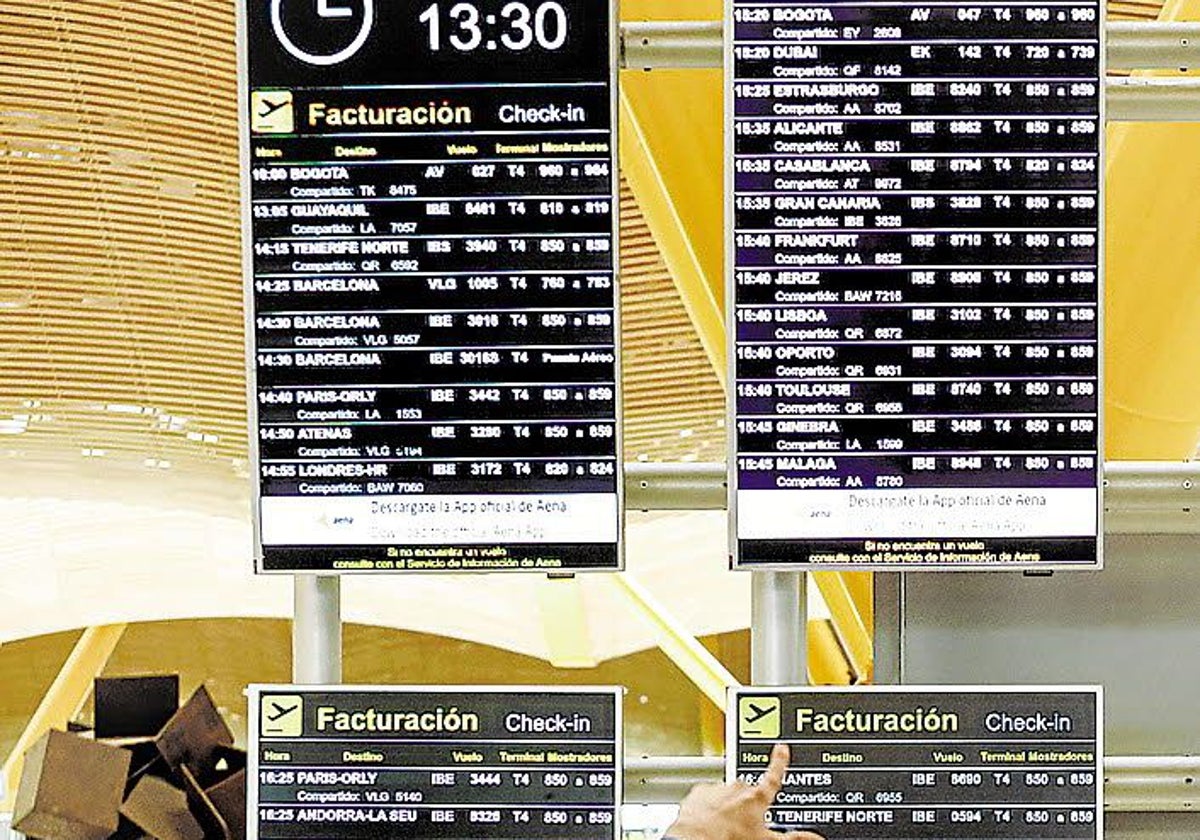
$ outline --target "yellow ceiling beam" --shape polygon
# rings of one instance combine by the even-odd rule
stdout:
[[[578,577],[545,577],[538,584],[537,597],[542,619],[544,637],[550,663],[559,668],[592,668],[598,663],[593,650],[586,609]]]
[[[873,582],[873,574],[868,572],[844,572],[839,573],[854,602],[855,607],[868,635],[872,636],[874,631],[873,614],[874,603]]]
[[[810,579],[816,584],[831,614],[833,628],[843,653],[843,657],[858,682],[869,682],[872,672],[873,654],[872,637],[848,580],[849,573],[827,572],[810,572]]]
[[[672,276],[718,380],[724,386],[728,377],[724,304],[725,263],[724,184],[725,148],[722,75],[719,70],[625,71],[621,80],[622,168]],[[833,617],[862,679],[870,675],[870,637],[872,624],[871,575],[864,573],[836,573],[825,578],[835,600],[845,608]],[[626,20],[721,20],[722,4],[717,0],[683,3],[676,0],[624,0],[621,13]]]
[[[684,216],[687,212],[665,179],[643,121],[645,117],[633,103],[628,85],[623,85],[620,97],[621,161],[622,170],[674,282],[714,372],[722,385],[726,378],[726,357],[722,303],[711,266],[706,267],[692,242]]]
[[[814,619],[807,622],[807,644],[809,681],[813,685],[848,685],[858,682],[858,677],[843,651],[832,622],[826,619]]]
[[[1190,234],[1200,223],[1200,123],[1119,123],[1108,128],[1106,231],[1106,450],[1108,458],[1142,460],[1189,458],[1195,452],[1200,432],[1200,347],[1193,337],[1200,323],[1200,238]],[[1200,20],[1200,0],[1172,0],[1164,5],[1159,20]]]
[[[124,633],[126,624],[89,627],[83,632],[18,739],[0,771],[4,784],[0,811],[11,810],[15,798],[26,751],[51,728],[65,729],[68,722],[79,713],[91,691],[95,677],[100,675]]]
[[[741,684],[708,649],[639,582],[627,572],[603,576],[603,579],[611,581],[615,589],[632,609],[643,618],[651,630],[659,648],[699,689],[717,708],[724,709],[727,688]]]
[[[724,320],[724,152],[722,78],[720,70],[623,71],[620,90],[621,166],[672,276],[716,376],[722,384],[727,380]],[[673,0],[622,0],[622,15],[626,20],[721,19],[721,4],[712,0],[684,3]]]

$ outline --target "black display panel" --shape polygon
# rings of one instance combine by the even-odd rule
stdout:
[[[728,272],[731,554],[738,567],[995,568],[1098,568],[1101,563],[1102,320],[1104,8],[1095,1],[935,3],[738,0],[726,4],[726,79]]]
[[[622,481],[619,321],[617,280],[616,17],[610,0],[243,0],[239,10],[245,273],[257,564],[259,572],[564,571],[621,568]]]
[[[731,690],[728,712],[727,778],[756,783],[776,741],[789,744],[792,759],[782,788],[767,816],[772,826],[782,831],[810,830],[830,840],[862,840],[897,837],[938,840],[1097,840],[1103,836],[1101,690],[1093,687],[959,687],[929,688],[857,687],[853,689],[750,688]]]
[[[552,838],[556,840],[618,840],[622,765],[620,690],[615,688],[481,688],[435,687],[373,688],[282,686],[251,686],[247,837],[251,840],[373,840],[380,837],[486,840],[493,838]]]

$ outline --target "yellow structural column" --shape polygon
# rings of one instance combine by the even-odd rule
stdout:
[[[697,687],[704,696],[720,709],[724,708],[727,688],[741,684],[718,659],[629,572],[604,576],[627,604],[646,621],[653,634],[658,647]]]
[[[624,71],[621,80],[622,167],[678,289],[719,382],[725,384],[727,373],[725,317],[724,136],[723,88],[721,70],[686,70]],[[829,573],[821,591],[849,595],[830,604],[834,625],[859,677],[866,680],[870,674],[871,575],[863,573]],[[622,17],[626,20],[721,20],[722,4],[717,0],[683,3],[676,0],[623,0]],[[832,672],[842,673],[841,657]],[[822,663],[819,672],[832,671]],[[817,648],[832,651],[832,645]]]
[[[1200,434],[1200,346],[1194,337],[1200,324],[1200,221],[1200,123],[1137,123],[1111,125],[1108,129],[1105,316],[1106,320],[1106,451],[1109,458],[1127,460],[1187,459],[1194,453]],[[1200,20],[1200,1],[1179,0],[1165,4],[1159,20]]]
[[[5,789],[0,800],[0,811],[11,810],[20,778],[25,752],[46,732],[52,728],[63,728],[79,712],[91,691],[94,678],[101,673],[125,631],[126,624],[89,627],[82,634],[14,746],[1,771]]]
[[[811,619],[807,624],[808,666],[809,682],[814,685],[847,685],[861,681],[847,657],[838,637],[838,633],[831,620],[821,619]]]
[[[855,596],[854,588],[861,585],[863,577],[870,579],[870,575],[833,572],[812,572],[809,577],[817,587],[830,611],[832,628],[850,672],[856,682],[868,682],[872,676],[873,648],[871,630]],[[810,667],[816,667],[810,662]]]
[[[546,576],[537,585],[537,599],[542,618],[543,630],[549,661],[557,668],[590,668],[596,666],[597,660],[592,647],[586,604],[578,577],[552,577]]]
[[[723,171],[724,166],[722,77],[720,70],[687,70],[623,71],[621,77],[621,166],[683,299],[719,381],[725,381]],[[722,3],[712,0],[684,3],[673,0],[623,0],[623,20],[720,20]]]

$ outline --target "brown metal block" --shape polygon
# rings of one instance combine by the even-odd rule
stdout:
[[[179,708],[179,675],[161,675],[111,678],[96,678],[94,682],[94,725],[97,738],[156,736]]]
[[[52,729],[34,744],[26,754],[24,768],[15,803],[12,824],[21,833],[46,840],[104,840],[118,830],[119,812],[131,759],[130,753],[119,748]]]
[[[205,791],[205,796],[216,810],[224,819],[227,826],[229,840],[244,840],[246,833],[246,770],[242,769]]]
[[[218,712],[206,688],[202,685],[191,697],[171,718],[158,735],[157,742],[159,751],[170,767],[177,773],[183,765],[189,765],[199,778],[208,779],[214,773],[218,748],[231,746],[234,741],[233,735]]]
[[[183,781],[188,803],[193,814],[203,829],[206,840],[234,840],[227,821],[219,811],[197,781],[196,777],[187,765],[182,765],[179,769],[179,774]]]
[[[189,810],[186,794],[162,779],[148,776],[141,779],[120,809],[121,814],[155,840],[203,840],[204,831]]]
[[[131,791],[138,781],[144,776],[150,775],[167,779],[171,778],[171,770],[159,752],[156,740],[152,738],[123,741],[116,745],[129,752],[132,757],[131,768],[127,785],[127,794]]]
[[[143,830],[122,815],[117,832],[111,835],[107,840],[146,840],[147,836]]]

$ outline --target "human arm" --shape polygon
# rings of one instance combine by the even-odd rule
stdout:
[[[790,750],[785,744],[775,744],[766,770],[757,784],[752,786],[742,782],[726,784],[701,784],[693,788],[681,803],[679,815],[664,837],[676,840],[824,840],[820,835],[801,831],[782,834],[770,830],[765,823],[765,816],[782,786],[790,758]]]

